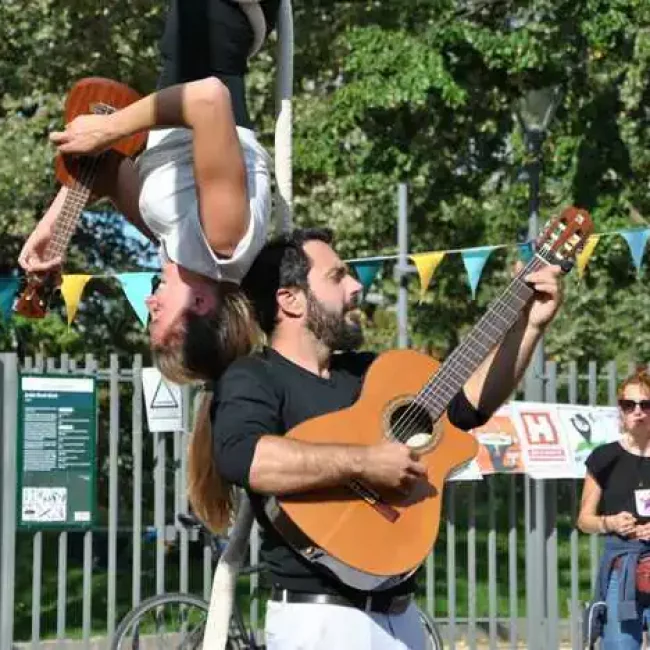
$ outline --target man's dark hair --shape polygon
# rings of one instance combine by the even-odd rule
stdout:
[[[242,287],[253,305],[258,322],[265,334],[271,335],[277,321],[277,308],[276,293],[281,288],[297,288],[308,291],[308,275],[311,268],[311,262],[304,250],[304,245],[310,241],[320,241],[331,245],[333,241],[333,232],[328,229],[295,229],[292,233],[275,238],[267,243],[258,255],[242,283]]]

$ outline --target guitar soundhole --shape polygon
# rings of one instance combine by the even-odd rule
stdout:
[[[437,441],[436,428],[428,410],[422,405],[410,401],[402,401],[391,410],[387,422],[389,434],[392,439],[402,442],[415,449],[428,448]]]

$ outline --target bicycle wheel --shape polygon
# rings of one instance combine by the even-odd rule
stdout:
[[[426,650],[443,650],[443,642],[439,631],[434,621],[430,615],[418,607],[419,618],[425,630]]]
[[[208,609],[208,603],[202,599],[191,594],[171,593],[152,597],[144,601],[125,616],[116,629],[111,646],[111,650],[140,650],[144,647],[153,647],[163,650],[201,650]],[[239,650],[244,647],[238,640],[229,638],[226,648],[230,650]]]

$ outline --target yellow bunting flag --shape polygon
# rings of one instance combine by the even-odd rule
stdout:
[[[71,324],[77,312],[79,303],[84,289],[89,280],[93,277],[92,275],[77,274],[73,275],[63,275],[61,290],[66,306],[68,325]]]
[[[597,235],[591,235],[587,240],[583,249],[578,255],[576,259],[576,263],[579,277],[582,279],[586,267],[600,239],[600,235],[596,234]]]
[[[420,303],[423,300],[434,273],[439,265],[445,257],[446,252],[437,252],[414,254],[410,256],[418,271],[420,280]]]

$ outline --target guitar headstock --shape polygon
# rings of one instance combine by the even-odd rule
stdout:
[[[545,226],[536,241],[536,252],[548,262],[552,264],[561,266],[565,272],[571,268],[577,255],[584,246],[588,238],[594,230],[594,225],[590,215],[586,210],[571,206],[563,210],[560,215],[550,220]]]
[[[57,287],[57,283],[55,278],[52,274],[48,274],[42,277],[33,275],[27,277],[25,287],[17,300],[14,310],[17,314],[25,317],[37,319],[44,318],[49,307],[50,302]]]

